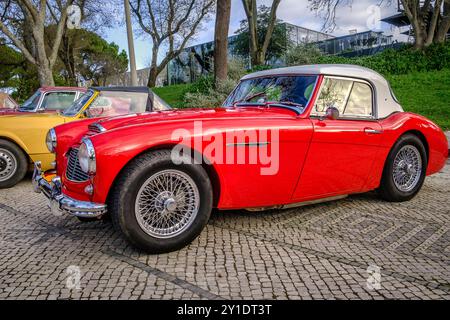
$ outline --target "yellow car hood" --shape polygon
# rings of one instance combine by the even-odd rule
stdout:
[[[38,154],[44,154],[49,153],[45,143],[45,139],[48,131],[52,128],[66,122],[76,120],[76,118],[69,118],[58,114],[34,113],[29,114],[13,115],[8,115],[0,116],[0,138],[5,138],[13,141],[17,144],[29,155]]]

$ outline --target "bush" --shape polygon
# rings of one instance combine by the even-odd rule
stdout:
[[[189,108],[209,108],[220,107],[226,99],[231,92],[235,87],[237,83],[236,81],[229,79],[219,84],[217,88],[211,87],[205,92],[187,92],[184,96],[184,107]]]
[[[237,59],[231,59],[228,64],[228,79],[222,83],[221,82],[216,89],[213,75],[204,76],[188,87],[183,94],[183,106],[187,108],[204,108],[217,107],[221,105],[236,86],[238,82],[247,72],[244,61]]]
[[[189,93],[197,93],[206,94],[210,89],[214,87],[214,77],[211,75],[207,75],[209,76],[204,76],[200,77],[197,81],[193,82],[189,87],[184,93],[184,95],[188,94]]]
[[[286,64],[289,66],[301,65],[316,64],[322,56],[321,52],[316,46],[310,45],[298,45],[287,50],[286,56]]]
[[[275,67],[268,65],[258,65],[254,66],[249,70],[247,70],[247,73],[250,73],[262,71],[273,69]]]
[[[228,64],[228,78],[237,82],[238,81],[245,75],[248,73],[246,67],[246,65],[244,61],[240,59],[231,59]]]
[[[450,42],[442,44],[435,44],[427,48],[422,51],[416,50],[410,46],[406,45],[402,48],[398,50],[390,49],[384,51],[376,55],[353,58],[347,58],[339,56],[323,56],[318,59],[317,63],[337,64],[353,64],[358,65],[372,69],[384,75],[400,75],[416,72],[438,70],[446,69],[450,68]]]

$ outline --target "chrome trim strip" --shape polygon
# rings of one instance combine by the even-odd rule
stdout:
[[[97,123],[93,123],[92,125],[91,123],[91,126],[97,128],[100,133],[106,132],[107,131],[101,124]]]
[[[92,175],[96,173],[96,155],[94,146],[92,142],[89,138],[86,137],[82,139],[82,144],[83,142],[86,146],[86,149],[88,153],[89,161],[88,168],[88,172],[84,172],[88,174],[88,175]],[[78,155],[78,159],[80,159],[79,153]],[[81,168],[81,163],[80,166]]]
[[[266,146],[270,144],[270,142],[258,142],[254,143],[231,143],[227,144],[227,147],[232,147],[234,146],[239,147],[248,147],[246,146],[253,147],[259,147]]]
[[[368,134],[382,134],[383,132],[382,130],[378,130],[369,128],[365,128],[367,129],[364,129],[364,132]]]
[[[348,195],[341,195],[339,196],[329,197],[320,199],[301,202],[288,204],[284,205],[278,205],[267,207],[246,208],[245,210],[251,212],[259,212],[268,210],[272,210],[276,209],[279,210],[296,208],[304,206],[317,204],[326,202],[339,200],[348,197]]]

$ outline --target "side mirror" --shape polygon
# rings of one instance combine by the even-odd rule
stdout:
[[[326,111],[325,116],[324,118],[328,120],[337,120],[339,118],[340,114],[339,109],[333,106],[329,106]]]

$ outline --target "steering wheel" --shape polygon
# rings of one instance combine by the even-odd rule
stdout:
[[[265,96],[263,97],[267,98],[266,92],[263,91],[263,92],[256,93],[250,96],[245,98],[244,101],[245,102],[250,102],[250,100],[252,100],[258,97]],[[267,100],[266,98],[265,100]]]
[[[298,95],[288,95],[288,96],[283,98],[282,100],[285,101],[294,102],[292,103],[300,104],[304,106],[306,106],[306,105],[308,101],[305,97]]]

